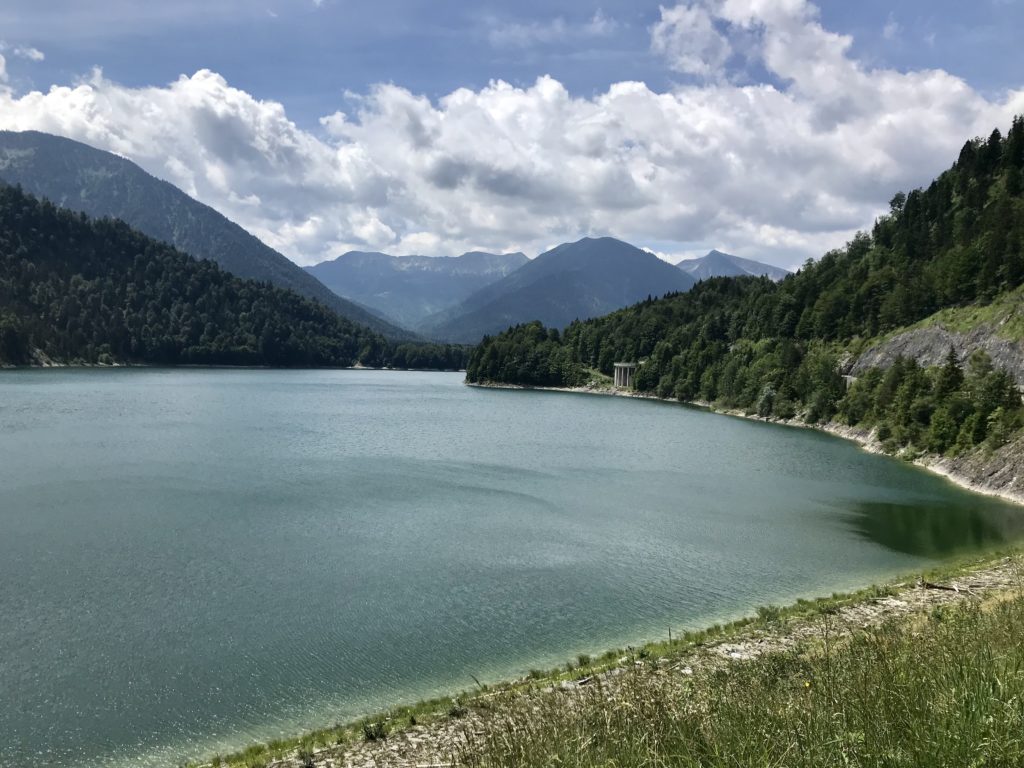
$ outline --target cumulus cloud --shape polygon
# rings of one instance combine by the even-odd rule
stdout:
[[[874,219],[895,191],[926,183],[953,160],[965,139],[1008,124],[1013,114],[1024,111],[1024,90],[988,97],[941,69],[905,72],[868,68],[851,56],[851,39],[823,28],[815,7],[804,0],[709,0],[665,9],[673,33],[694,28],[692,13],[697,9],[730,48],[756,60],[774,83],[740,85],[719,76],[658,93],[641,82],[621,82],[594,96],[577,97],[549,76],[522,88],[498,80],[479,90],[459,89],[435,101],[393,84],[376,86],[310,131],[297,126],[278,102],[258,100],[206,69],[162,87],[129,88],[107,80],[98,70],[84,82],[21,95],[0,88],[0,128],[49,130],[123,155],[215,207],[300,263],[316,262],[350,248],[372,248],[398,253],[455,253],[476,248],[538,253],[548,245],[588,234],[611,234],[667,254],[695,253],[713,246],[791,268],[843,242]],[[706,46],[709,70],[723,66],[724,49]]]
[[[713,78],[721,76],[724,72],[724,66],[733,52],[728,39],[715,28],[714,20],[708,9],[699,3],[688,4],[684,3],[673,7],[660,7],[661,18],[652,28],[652,51],[664,57],[671,69],[685,74]]]

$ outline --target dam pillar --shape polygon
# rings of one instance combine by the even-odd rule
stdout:
[[[636,362],[616,362],[614,365],[614,388],[630,389],[633,387],[635,374],[637,367]]]

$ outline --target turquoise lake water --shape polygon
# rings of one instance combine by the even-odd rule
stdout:
[[[666,403],[554,393],[468,389],[458,374],[354,371],[94,370],[0,372],[0,766],[161,766],[342,720],[388,706],[564,663],[568,659],[748,612],[758,605],[850,588],[920,567],[949,552],[1017,538],[1024,525],[1022,509],[960,490],[942,479],[820,433],[744,421]]]

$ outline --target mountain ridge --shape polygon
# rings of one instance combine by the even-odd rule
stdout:
[[[385,321],[361,307],[334,294],[297,265],[216,210],[192,198],[172,184],[153,176],[128,159],[74,140],[37,131],[0,131],[0,181],[17,186],[57,205],[85,213],[94,218],[107,217],[119,219],[143,233],[201,259],[209,259],[237,277],[263,280],[317,301],[346,318],[395,339],[413,339],[416,335]]]
[[[782,280],[791,272],[782,268],[712,249],[703,257],[681,261],[676,266],[696,279],[704,280],[716,277],[765,276],[775,281]]]
[[[562,244],[541,254],[506,277],[479,290],[456,307],[429,318],[421,327],[424,335],[448,341],[472,343],[517,323],[539,320],[552,327],[565,327],[574,320],[594,317],[635,303],[648,297],[688,290],[696,283],[693,278],[649,252],[611,237],[585,237],[575,242]]]
[[[304,269],[336,294],[380,313],[413,330],[427,317],[455,305],[475,291],[505,276],[529,261],[523,253],[494,254],[480,251],[470,251],[456,257],[438,257],[419,255],[395,256],[380,252],[350,251],[332,259]]]

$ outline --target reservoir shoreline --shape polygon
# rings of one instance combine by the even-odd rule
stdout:
[[[670,626],[674,653],[684,632],[736,621],[756,609],[856,590],[1015,542],[1024,531],[1018,507],[972,495],[936,477],[819,436],[712,418],[698,410],[467,389],[456,374],[148,369],[91,374],[52,371],[0,377],[1,474],[6,488],[0,605],[11,620],[1,629],[0,705],[0,731],[18,736],[0,743],[0,765],[161,768],[278,739],[347,723],[346,749],[367,743],[359,717],[387,711],[387,751],[401,744],[410,719],[470,724],[476,696],[556,668],[559,687],[655,642],[642,660],[658,659]],[[271,758],[298,768],[298,754]],[[79,655],[69,664],[61,660],[69,646]],[[607,648],[627,649],[609,660]]]
[[[851,592],[778,606],[760,607],[756,613],[723,625],[716,625],[636,648],[609,650],[598,658],[581,657],[576,664],[486,686],[471,691],[378,712],[358,720],[189,765],[201,768],[263,766],[267,768],[377,768],[382,765],[400,768],[456,768],[497,734],[506,734],[507,722],[522,715],[524,707],[535,713],[578,705],[596,694],[614,702],[623,686],[649,686],[649,696],[664,695],[667,686],[678,689],[678,696],[690,696],[713,675],[742,664],[755,663],[763,657],[798,655],[813,658],[824,644],[837,647],[854,636],[862,637],[887,626],[913,627],[931,613],[978,606],[988,607],[1019,598],[1024,584],[1024,555],[1017,549],[955,560],[919,574],[909,574]]]
[[[964,456],[953,458],[931,454],[913,458],[910,463],[943,477],[961,488],[983,495],[995,497],[1015,504],[1024,505],[1024,476],[1021,472],[1024,461],[1024,441],[1019,439],[987,455],[980,448]],[[874,430],[866,430],[834,422],[822,424],[809,424],[797,419],[780,419],[749,414],[736,409],[723,409],[704,401],[681,401],[669,398],[662,398],[652,394],[612,389],[605,387],[549,387],[491,383],[472,383],[466,382],[466,386],[487,389],[529,390],[616,397],[649,400],[702,409],[721,415],[789,427],[816,430],[853,442],[868,453],[885,454]]]

